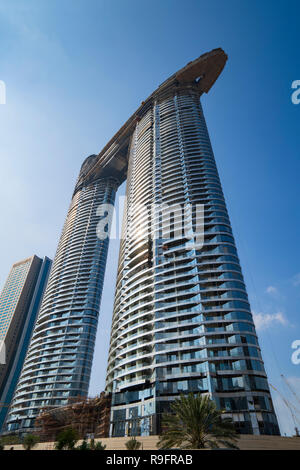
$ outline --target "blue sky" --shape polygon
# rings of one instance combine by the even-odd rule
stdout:
[[[151,0],[21,0],[0,1],[0,79],[6,83],[7,103],[0,106],[0,150],[1,166],[0,207],[2,224],[0,251],[0,284],[3,285],[12,263],[33,254],[53,257],[81,163],[87,155],[98,152],[145,98],[167,77],[202,53],[221,46],[230,56],[225,70],[209,94],[204,96],[202,101],[232,223],[253,312],[256,316],[259,338],[270,382],[300,409],[299,405],[279,375],[284,373],[300,396],[300,366],[291,362],[291,343],[300,337],[299,302],[300,298],[299,225],[299,152],[300,106],[291,103],[291,82],[300,78],[300,56],[297,48],[300,37],[299,23],[300,5],[297,1],[211,0]],[[113,241],[110,249],[90,391],[93,396],[103,390],[117,256],[118,242]],[[273,392],[282,432],[291,433],[294,427],[291,415],[278,394]]]

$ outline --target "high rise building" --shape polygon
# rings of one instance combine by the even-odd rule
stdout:
[[[87,396],[92,362],[108,246],[109,239],[100,240],[96,233],[99,220],[97,213],[98,206],[103,203],[113,203],[118,184],[115,178],[98,179],[83,187],[78,184],[74,193],[55,257],[43,301],[9,415],[7,422],[7,431],[21,430],[20,432],[32,429],[36,417],[42,409],[66,405],[71,398]],[[80,177],[81,179],[97,156],[90,156],[81,167]]]
[[[34,255],[34,256],[14,264],[12,267],[0,297],[0,340],[5,347],[3,357],[4,363],[0,364],[0,431],[4,423],[7,414],[8,408],[13,396],[24,361],[44,291],[46,285],[51,264],[51,260],[46,257],[43,260]]]
[[[106,204],[113,205],[118,186],[127,178],[127,199],[124,216],[107,373],[106,391],[112,393],[111,435],[154,434],[159,431],[161,414],[169,409],[171,401],[182,392],[202,392],[210,395],[233,419],[239,432],[260,434],[278,434],[278,427],[229,219],[200,100],[201,95],[208,92],[223,69],[228,58],[221,48],[201,56],[173,75],[147,98],[98,155],[89,156],[82,166],[61,238],[45,296],[8,420],[10,429],[29,429],[42,408],[64,405],[73,397],[87,394],[109,239],[103,237],[103,231],[109,231],[103,221],[109,211]],[[184,218],[184,231],[177,230],[178,221]]]
[[[141,435],[159,432],[162,413],[170,411],[170,404],[180,393],[197,392],[209,394],[234,422],[239,433],[278,434],[278,427],[231,226],[200,100],[208,80],[210,87],[216,78],[215,55],[211,54],[200,71],[193,62],[168,80],[146,104],[133,131],[129,151],[127,182],[127,199],[119,259],[107,375],[107,390],[112,393],[112,415],[110,432],[112,436]],[[188,230],[164,237],[164,225],[170,223],[170,213],[173,214],[173,233],[177,220],[183,217]],[[163,211],[164,206],[169,208],[169,214]],[[218,59],[225,58],[219,50]],[[197,206],[200,217],[197,222]]]

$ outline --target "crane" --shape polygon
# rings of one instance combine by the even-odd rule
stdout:
[[[288,387],[291,392],[299,403],[300,405],[300,400],[298,396],[287,379],[282,373],[281,376],[284,381]]]
[[[300,419],[296,416],[295,412],[300,414],[300,410],[299,410],[290,402],[281,394],[277,388],[270,383],[269,382],[270,387],[276,391],[279,395],[289,410],[291,414],[293,422],[294,422],[295,431],[297,436],[299,435],[299,433],[296,421],[300,424]]]

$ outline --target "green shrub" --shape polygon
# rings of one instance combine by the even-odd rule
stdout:
[[[202,449],[207,448],[211,449],[226,448],[238,449],[236,442],[240,438],[235,429],[234,424],[230,418],[223,418],[223,411],[218,409],[215,402],[206,395],[189,393],[188,395],[181,395],[180,398],[174,400],[171,405],[171,413],[165,413],[162,420],[163,430],[156,447],[160,449],[180,448],[178,449]]]
[[[106,449],[106,445],[103,445],[102,442],[99,442],[95,443],[94,439],[91,439],[89,444],[85,439],[82,442],[82,444],[80,446],[76,447],[76,450],[98,450],[102,451]]]
[[[22,442],[19,436],[15,435],[6,435],[1,437],[1,441],[4,446],[7,445],[11,445],[22,444]]]
[[[98,450],[102,451],[106,449],[106,445],[102,444],[102,442],[100,441],[96,443],[95,442],[93,449],[94,450]]]
[[[59,433],[56,439],[56,443],[55,448],[57,450],[72,450],[74,449],[79,437],[77,431],[72,428],[67,428]]]
[[[141,446],[141,442],[137,441],[135,437],[133,437],[125,443],[127,450],[138,450]]]
[[[80,450],[83,451],[87,450],[91,450],[90,447],[90,446],[86,440],[84,439],[81,444],[81,446],[80,444],[77,448],[76,446],[76,450]]]
[[[25,450],[30,450],[34,447],[36,446],[39,441],[39,437],[37,435],[31,434],[26,434],[23,440],[23,446]]]

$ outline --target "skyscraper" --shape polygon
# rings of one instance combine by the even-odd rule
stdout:
[[[6,282],[0,297],[0,341],[4,342],[5,348],[5,363],[0,365],[0,431],[7,415],[8,408],[13,396],[24,361],[41,301],[47,281],[49,272],[51,265],[51,260],[46,257],[42,260],[35,255],[13,265]]]
[[[41,409],[65,405],[70,398],[86,396],[88,392],[89,382],[105,268],[108,243],[108,239],[99,240],[96,233],[99,218],[97,214],[98,206],[103,203],[113,203],[118,183],[113,177],[94,181],[82,187],[79,182],[74,193],[59,243],[43,301],[7,422],[8,431],[21,430],[27,431],[33,427],[35,418]],[[90,156],[82,166],[79,179],[83,177],[97,156]]]
[[[106,390],[112,394],[111,435],[153,434],[159,431],[161,414],[169,409],[170,403],[179,393],[190,391],[207,393],[232,416],[239,432],[277,434],[278,428],[225,202],[199,98],[209,91],[223,69],[228,58],[221,48],[201,56],[173,75],[147,98],[98,155],[89,156],[82,166],[54,262],[47,289],[9,417],[10,429],[25,429],[32,426],[41,408],[64,405],[72,397],[87,394],[109,240],[103,236],[103,229],[109,231],[103,221],[109,211],[107,204],[113,205],[118,186],[127,178],[127,199],[124,216],[107,373]],[[184,231],[178,232],[178,221],[184,218]]]
[[[199,99],[207,84],[212,85],[217,75],[215,67],[217,59],[226,61],[221,51],[206,57],[205,63],[192,63],[169,79],[146,104],[134,129],[130,145],[127,184],[127,203],[120,252],[107,374],[107,390],[112,392],[111,436],[117,436],[159,433],[162,413],[170,411],[170,402],[181,393],[198,392],[209,394],[234,422],[239,433],[274,434],[279,432],[238,256],[226,206],[201,104]],[[177,221],[184,217],[188,230],[164,237],[164,226],[170,224],[170,214],[173,215],[173,233]],[[200,211],[198,224],[196,213],[197,206]]]

